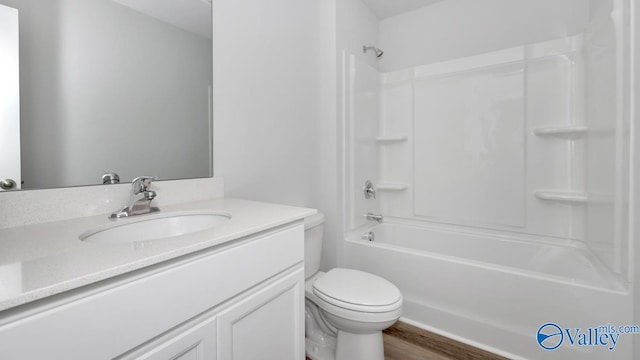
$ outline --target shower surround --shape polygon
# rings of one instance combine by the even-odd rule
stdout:
[[[554,351],[545,350],[539,333],[548,322],[570,329],[632,324],[633,315],[629,226],[629,181],[628,54],[629,22],[626,1],[557,1],[556,19],[543,19],[545,4],[528,1],[491,1],[504,5],[494,14],[469,1],[445,1],[376,22],[375,17],[355,0],[338,9],[339,19],[355,18],[363,33],[338,32],[341,47],[344,154],[344,221],[345,237],[341,253],[343,265],[378,274],[397,284],[406,298],[405,321],[511,358],[544,359],[626,359],[632,357],[632,335],[621,335],[615,347],[571,345],[567,337]],[[356,38],[385,50],[381,58],[355,50]],[[440,21],[443,31],[415,33],[421,25]],[[364,220],[365,213],[382,213],[385,223],[376,226]],[[363,184],[373,180],[377,197],[367,200],[363,195]],[[445,48],[444,35],[465,44]],[[501,26],[513,27],[512,33],[496,35]],[[539,32],[521,31],[538,21]],[[459,11],[465,7],[477,9],[473,16]],[[362,238],[371,230],[376,236],[372,242]],[[484,48],[467,38],[482,39],[484,34]],[[508,25],[517,19],[523,26]],[[452,30],[461,21],[460,32]]]

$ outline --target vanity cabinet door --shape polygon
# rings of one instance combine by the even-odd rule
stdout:
[[[215,316],[211,316],[194,324],[183,326],[164,336],[158,338],[127,355],[117,358],[117,360],[216,360],[216,320]]]
[[[304,268],[300,268],[283,277],[266,287],[240,300],[229,308],[222,311],[218,316],[218,359],[231,360],[248,360],[263,359],[296,360],[304,359]]]

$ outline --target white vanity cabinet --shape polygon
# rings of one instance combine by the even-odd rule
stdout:
[[[218,359],[248,360],[261,359],[304,359],[304,269],[298,269],[297,271],[280,279],[273,284],[239,301],[220,313],[217,321]]]
[[[189,324],[173,331],[166,335],[153,340],[148,344],[142,346],[131,354],[119,358],[122,359],[153,360],[186,360],[217,359],[216,348],[216,316],[205,316],[194,324]]]
[[[304,231],[302,220],[146,268],[0,313],[0,360],[54,359],[147,359],[151,360],[230,359],[304,359]]]

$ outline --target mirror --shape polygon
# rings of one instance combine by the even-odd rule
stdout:
[[[19,56],[12,59],[19,64],[19,90],[13,89],[19,100],[7,95],[11,91],[0,88],[0,150],[6,158],[11,154],[13,168],[0,161],[0,186],[5,179],[16,180],[16,188],[33,189],[103,184],[103,173],[118,173],[121,182],[127,182],[140,175],[156,175],[162,180],[212,176],[212,65],[211,0],[0,0],[0,14],[16,12],[19,25],[19,36],[0,26],[0,49],[10,48],[19,42]],[[14,111],[9,113],[10,103],[19,104],[19,119]],[[19,132],[11,134],[18,126],[10,123],[12,118],[19,122]],[[0,68],[12,62],[0,57]],[[15,74],[15,66],[0,72]]]

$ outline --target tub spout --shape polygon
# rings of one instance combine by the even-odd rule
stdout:
[[[383,221],[383,216],[380,214],[367,213],[365,216],[368,221],[377,221],[378,223],[382,223]]]

